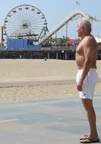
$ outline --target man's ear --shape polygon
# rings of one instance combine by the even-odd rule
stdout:
[[[82,26],[81,31],[84,31],[84,27],[83,28]]]

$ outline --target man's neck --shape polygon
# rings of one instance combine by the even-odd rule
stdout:
[[[83,39],[88,36],[93,36],[89,33],[85,33],[82,35],[82,39]]]

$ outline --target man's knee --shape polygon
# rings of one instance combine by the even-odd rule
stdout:
[[[89,110],[93,108],[92,101],[91,99],[81,99],[83,107],[87,110]]]

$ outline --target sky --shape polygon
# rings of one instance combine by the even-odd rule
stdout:
[[[79,10],[90,15],[94,17],[96,16],[97,19],[101,19],[100,9],[101,7],[101,0],[77,0],[77,2],[81,5],[77,5],[76,2],[76,0],[0,0],[0,26],[3,26],[4,24],[4,20],[7,14],[14,8],[19,5],[26,4],[32,5],[33,6],[37,8],[44,14],[47,21],[48,25],[47,25],[50,32],[54,27],[55,27],[64,19],[74,11],[77,10]],[[72,39],[76,39],[77,38],[76,25],[76,21],[74,20],[75,21],[70,21],[68,24],[68,29],[67,36]],[[93,21],[93,33],[94,37],[99,36],[101,39],[101,22]],[[57,37],[60,38],[60,37],[63,38],[63,36],[66,36],[66,25],[57,32]],[[0,33],[1,33],[1,27],[0,29]],[[1,35],[0,34],[0,39],[1,39]],[[55,35],[52,36],[55,37]]]

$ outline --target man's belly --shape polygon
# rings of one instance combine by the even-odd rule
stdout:
[[[76,57],[76,62],[78,69],[82,69],[84,64],[84,58],[80,57]],[[91,64],[90,68],[97,69],[96,64],[96,63],[92,64]]]
[[[81,56],[77,57],[76,58],[76,62],[78,69],[82,69],[84,64],[84,58]]]

